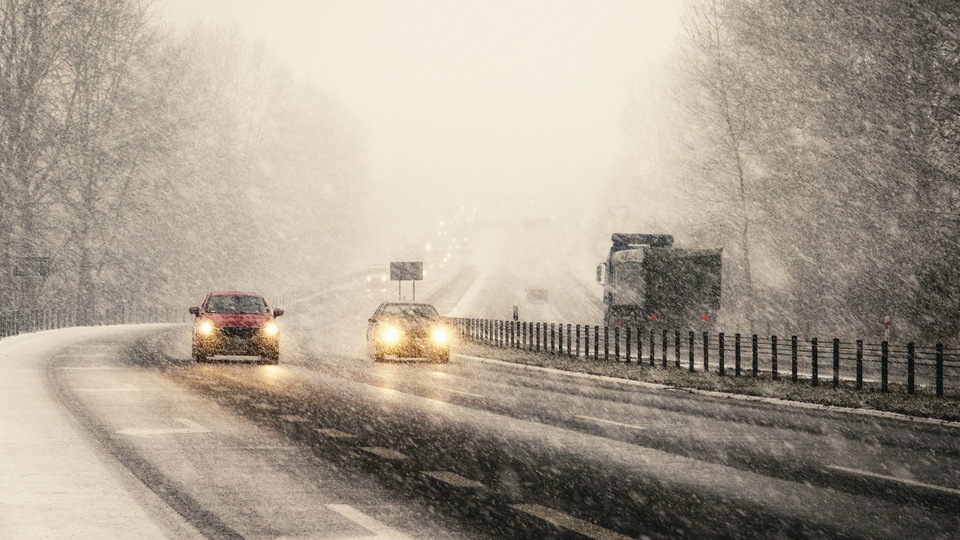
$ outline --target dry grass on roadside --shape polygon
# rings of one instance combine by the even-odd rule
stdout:
[[[863,389],[858,391],[852,382],[842,380],[839,387],[834,387],[831,380],[821,380],[819,387],[812,386],[809,379],[792,382],[788,376],[776,382],[769,374],[761,374],[754,379],[747,370],[737,378],[728,365],[725,376],[719,376],[714,365],[709,374],[701,371],[689,372],[685,362],[679,370],[672,361],[667,368],[660,367],[659,358],[656,365],[618,362],[612,360],[576,359],[563,355],[491,347],[466,342],[459,345],[455,352],[509,362],[667,385],[679,388],[703,390],[772,398],[840,407],[862,408],[949,421],[960,421],[960,393],[948,391],[944,398],[937,398],[932,388],[918,388],[914,395],[908,395],[902,385],[890,384],[888,393],[881,392],[879,384],[865,383]]]

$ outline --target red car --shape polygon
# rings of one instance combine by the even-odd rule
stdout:
[[[201,306],[190,307],[189,312],[195,316],[192,345],[192,356],[198,362],[203,362],[214,355],[246,355],[259,356],[266,363],[275,364],[279,362],[280,331],[274,319],[284,313],[279,307],[271,310],[262,296],[255,293],[231,291],[209,293]]]

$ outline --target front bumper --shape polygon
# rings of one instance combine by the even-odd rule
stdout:
[[[194,332],[194,346],[197,352],[206,356],[223,355],[248,355],[265,356],[276,355],[279,349],[279,333],[272,336],[265,335],[259,327],[221,327],[206,335],[198,332]]]
[[[428,338],[421,339],[408,339],[402,340],[394,344],[388,344],[378,341],[376,347],[379,354],[385,356],[395,356],[399,358],[419,358],[440,356],[449,354],[450,348],[450,344],[438,345]]]

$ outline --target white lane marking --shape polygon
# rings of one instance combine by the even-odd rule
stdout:
[[[303,423],[309,421],[305,418],[297,415],[280,415],[279,418],[285,421],[295,423]]]
[[[271,411],[276,410],[279,408],[276,406],[268,403],[264,403],[260,402],[262,403],[257,403],[253,404],[253,407],[258,408],[256,409]]]
[[[485,396],[477,394],[461,391],[449,389],[443,389],[445,390],[452,393],[462,395],[479,398],[485,398]]]
[[[476,481],[448,471],[424,471],[423,474],[431,477],[455,487],[474,488],[485,487],[482,483]]]
[[[363,528],[377,535],[377,538],[390,539],[408,539],[409,537],[348,505],[344,504],[328,504],[327,507],[337,513],[353,522]]]
[[[76,389],[77,392],[90,392],[94,393],[103,392],[137,392],[141,390],[135,386],[127,383],[124,387],[114,388],[84,388]]]
[[[88,366],[66,367],[62,367],[61,370],[114,370],[118,368],[111,366],[106,366],[102,365],[100,366]]]
[[[406,455],[391,449],[380,447],[361,447],[361,450],[378,456],[386,459],[397,460],[405,460],[410,458]]]
[[[886,480],[893,481],[912,486],[925,488],[939,491],[955,495],[960,495],[960,490],[936,485],[923,483],[911,480],[855,469],[838,466],[826,466],[829,469]]]
[[[517,504],[510,507],[525,513],[584,536],[596,540],[629,540],[629,537],[623,535],[548,507],[536,504]]]
[[[623,423],[594,417],[580,415],[576,415],[575,418],[578,418],[600,423],[633,429],[640,430],[644,430],[648,428],[645,426],[636,425]]]
[[[348,433],[332,428],[319,428],[315,430],[321,434],[327,437],[336,438],[356,438],[356,436],[352,434]]]
[[[184,428],[178,428],[142,429],[130,428],[117,431],[118,434],[141,436],[176,434],[207,433],[211,431],[197,423],[185,418],[172,418],[177,422],[185,426]]]

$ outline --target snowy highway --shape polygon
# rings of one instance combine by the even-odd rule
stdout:
[[[0,344],[3,433],[19,433],[0,442],[0,537],[22,538],[116,536],[239,538],[675,538],[679,537],[948,538],[960,527],[960,458],[956,428],[688,393],[665,388],[526,368],[455,354],[450,365],[413,362],[374,364],[362,354],[362,329],[378,297],[348,284],[288,308],[281,366],[263,366],[235,361],[197,365],[190,357],[187,325],[157,325],[68,329],[15,337]],[[466,268],[428,294],[440,304],[485,296],[470,293],[476,272]]]

